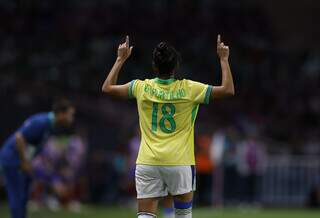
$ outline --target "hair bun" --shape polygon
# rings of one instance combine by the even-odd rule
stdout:
[[[165,62],[168,58],[168,54],[169,56],[168,51],[169,47],[167,43],[163,42],[162,42],[158,44],[156,48],[155,54],[159,62]]]
[[[157,49],[159,52],[162,52],[167,50],[168,48],[168,46],[166,42],[162,42],[158,44]]]

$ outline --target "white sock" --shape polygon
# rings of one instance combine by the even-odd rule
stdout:
[[[151,213],[145,212],[140,212],[136,215],[138,215],[138,218],[156,218],[156,215]]]
[[[192,218],[192,207],[184,209],[177,209],[176,207],[175,212],[175,218]]]

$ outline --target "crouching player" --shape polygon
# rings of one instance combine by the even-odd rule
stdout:
[[[31,159],[34,157],[28,151],[32,150],[31,145],[37,146],[35,154],[40,151],[42,145],[52,132],[54,127],[67,127],[71,125],[74,119],[75,110],[71,103],[68,100],[62,99],[53,104],[53,112],[35,114],[26,120],[5,142],[0,151],[0,163],[4,171],[5,183],[9,204],[11,214],[11,218],[26,218],[26,207],[29,196],[32,174]]]
[[[127,37],[126,42],[118,46],[118,57],[103,85],[102,91],[113,96],[123,98],[136,98],[138,110],[141,135],[141,142],[136,165],[136,184],[138,203],[138,218],[152,218],[156,217],[159,199],[170,194],[174,197],[175,218],[192,218],[192,208],[193,192],[195,189],[195,172],[194,167],[195,163],[194,152],[194,124],[200,104],[208,104],[211,98],[220,98],[234,95],[234,86],[231,72],[228,61],[229,53],[229,48],[222,43],[218,35],[217,44],[217,51],[220,61],[222,72],[222,86],[213,86],[204,84],[186,79],[180,80],[175,79],[175,73],[177,72],[179,64],[179,54],[174,48],[166,43],[162,42],[153,50],[153,65],[156,78],[143,80],[134,80],[123,85],[117,85],[117,81],[118,75],[122,66],[131,54],[132,48],[129,44],[129,37]]]

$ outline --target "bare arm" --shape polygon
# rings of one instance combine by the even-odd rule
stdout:
[[[221,98],[229,96],[233,96],[235,93],[233,79],[228,59],[229,57],[229,47],[225,46],[223,42],[221,42],[221,38],[219,34],[218,36],[217,41],[217,52],[220,59],[221,68],[222,74],[222,82],[221,86],[213,86],[212,92],[211,93],[211,97],[217,98]]]
[[[119,45],[118,50],[118,56],[114,64],[102,86],[102,92],[103,92],[111,96],[122,98],[128,98],[129,83],[127,83],[123,85],[117,85],[118,76],[121,69],[123,65],[129,56],[131,55],[132,47],[129,46],[129,38],[127,35],[126,40],[126,42],[122,44]]]
[[[18,132],[18,133],[15,134],[16,144],[16,149],[17,149],[21,164],[21,167],[23,171],[27,172],[31,172],[31,164],[29,160],[27,159],[26,154],[26,142],[22,134]]]

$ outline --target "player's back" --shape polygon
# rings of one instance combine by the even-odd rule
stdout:
[[[163,80],[156,78],[154,79],[141,81],[141,80],[132,81],[130,86],[129,95],[136,97],[137,101],[141,134],[141,144],[137,161],[137,164],[160,165],[194,165],[194,124],[200,103],[208,103],[211,91],[211,86],[189,80],[177,80],[173,79]]]

